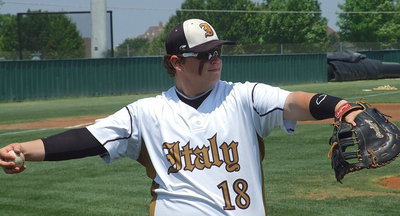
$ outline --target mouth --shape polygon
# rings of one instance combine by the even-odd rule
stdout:
[[[219,72],[220,70],[220,68],[212,68],[207,71],[211,72]]]

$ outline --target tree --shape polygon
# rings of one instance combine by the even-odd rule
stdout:
[[[151,43],[150,48],[153,52],[157,52],[160,47],[164,47],[164,42],[168,33],[168,29],[172,29],[177,24],[191,18],[196,18],[205,20],[212,24],[218,33],[218,37],[222,39],[235,41],[239,44],[260,44],[261,36],[261,32],[259,26],[260,22],[258,20],[262,19],[262,15],[258,13],[243,13],[215,12],[218,10],[254,11],[260,9],[257,4],[249,0],[205,0],[201,1],[197,0],[185,0],[181,6],[181,10],[177,11],[175,16],[172,16],[167,23],[166,26],[167,31],[165,31]],[[191,11],[194,9],[199,11]]]
[[[326,39],[327,19],[321,16],[320,3],[316,0],[265,0],[265,9],[272,11],[276,11],[299,12],[297,13],[272,13],[267,15],[264,21],[264,27],[266,31],[264,41],[267,43],[311,43],[324,42]],[[309,11],[311,13],[304,13]]]
[[[16,21],[16,15],[4,14],[0,16],[0,58],[13,59],[17,58],[18,54],[17,53],[18,47]]]
[[[147,49],[149,44],[149,39],[137,38],[135,39],[128,39],[124,40],[124,42],[117,46],[115,52],[115,56],[142,56],[148,54],[149,54]]]
[[[84,52],[85,52],[83,39],[80,35],[75,24],[66,16],[62,14],[54,14],[38,11],[29,11],[29,9],[27,14],[20,17],[19,27],[20,29],[20,44],[25,57],[27,57],[33,52],[40,52],[44,58],[79,58],[84,57]]]
[[[2,53],[0,57],[5,58],[16,58],[15,54],[19,52],[20,48],[23,54],[23,58],[31,58],[31,54],[35,52],[41,53],[43,58],[83,58],[85,53],[84,41],[77,29],[76,25],[66,16],[62,14],[53,14],[39,11],[33,12],[28,10],[28,13],[18,17],[14,15],[5,14],[0,16],[0,50]]]
[[[186,12],[182,11],[177,13],[177,15],[180,19],[179,21],[181,22],[189,18],[196,17],[203,19],[211,23],[218,32],[218,36],[223,39],[236,41],[239,44],[250,44],[259,43],[261,38],[259,24],[261,23],[256,20],[261,20],[263,15],[258,13],[254,13],[254,11],[260,10],[257,4],[249,0],[210,0],[206,1],[201,5],[198,3],[203,1],[187,0],[182,5],[182,9],[200,9],[207,10],[238,11],[251,11],[249,12],[197,12],[193,14],[193,12]]]
[[[351,42],[380,42],[385,44],[388,46],[399,41],[400,35],[400,17],[399,13],[387,13],[390,12],[396,11],[400,12],[399,0],[383,0],[379,1],[361,0],[346,0],[343,4],[339,4],[339,8],[346,13],[339,14],[338,26],[340,27],[340,35],[341,39]],[[369,13],[361,13],[363,12],[371,12]]]
[[[175,16],[172,16],[166,25],[166,29],[171,29],[177,24],[189,18],[196,18],[203,19],[211,23],[215,29],[217,29],[219,38],[236,41],[237,45],[233,53],[256,53],[264,51],[266,45],[273,43],[309,43],[326,42],[326,37],[327,19],[322,17],[320,11],[320,6],[317,0],[266,0],[261,4],[248,0],[185,0],[181,6],[181,10],[177,11]],[[155,51],[158,47],[162,47],[168,32],[164,32],[150,44],[151,50]],[[309,11],[318,13],[302,13],[294,14],[268,13],[264,11]],[[242,48],[251,45],[251,50],[247,50]],[[233,10],[237,12],[227,12]],[[191,11],[194,9],[200,11]]]

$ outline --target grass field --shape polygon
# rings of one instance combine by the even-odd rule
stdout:
[[[400,176],[400,160],[396,160],[389,165],[382,168],[351,173],[344,178],[344,184],[337,183],[330,165],[330,161],[326,156],[329,149],[328,140],[332,130],[330,124],[301,124],[294,135],[287,135],[277,130],[266,138],[266,157],[263,162],[268,210],[268,215],[275,216],[325,216],[350,215],[355,216],[400,215],[400,189],[383,188],[379,182],[380,178],[391,176]],[[135,215],[142,216],[148,214],[148,205],[151,199],[150,192],[150,179],[146,177],[144,168],[136,162],[128,159],[123,159],[108,165],[97,157],[69,161],[57,162],[28,163],[27,171],[17,175],[7,175],[0,172],[0,215],[37,216],[105,215]],[[153,95],[129,95],[109,97],[81,98],[41,101],[34,101],[0,104],[0,124],[43,120],[49,118],[110,114],[136,99]],[[365,90],[384,85],[391,85],[400,89],[400,79],[380,80],[334,83],[296,85],[283,87],[290,90],[303,90],[313,92],[324,92],[354,101],[363,97],[370,103],[400,102],[400,91],[388,91],[378,92]],[[12,142],[19,142],[44,137],[61,131],[64,129],[51,129],[35,131],[18,131],[0,130],[0,147]]]

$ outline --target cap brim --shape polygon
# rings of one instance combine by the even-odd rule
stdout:
[[[235,45],[235,43],[234,41],[224,40],[212,40],[194,47],[190,48],[186,50],[185,51],[185,52],[189,52],[198,53],[205,52],[210,50],[221,45]]]

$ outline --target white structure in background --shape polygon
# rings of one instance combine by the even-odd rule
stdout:
[[[91,57],[94,58],[102,58],[106,56],[107,50],[107,33],[106,29],[107,11],[106,0],[91,0],[91,24],[92,28],[91,43]]]

